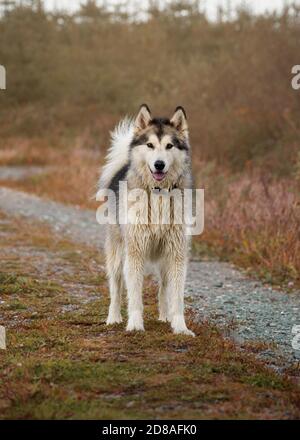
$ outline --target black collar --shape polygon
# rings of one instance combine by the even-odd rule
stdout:
[[[155,194],[158,194],[165,191],[171,192],[173,190],[178,188],[177,184],[174,184],[172,187],[168,188],[153,187],[152,190]]]

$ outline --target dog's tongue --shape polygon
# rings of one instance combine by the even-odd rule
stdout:
[[[160,172],[156,172],[154,173],[153,174],[154,178],[158,181],[160,181],[164,178],[165,174],[166,173]]]

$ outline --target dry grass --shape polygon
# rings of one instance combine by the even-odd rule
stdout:
[[[223,339],[218,330],[206,324],[189,323],[198,336],[194,339],[172,335],[167,324],[157,322],[156,293],[152,284],[147,283],[145,289],[146,333],[125,334],[123,324],[107,328],[104,323],[108,306],[108,294],[103,272],[101,256],[92,250],[76,246],[53,235],[42,225],[23,222],[21,229],[19,222],[1,215],[0,222],[2,240],[0,286],[4,302],[1,309],[2,323],[7,327],[8,351],[0,351],[0,406],[2,419],[46,419],[98,418],[102,419],[155,418],[185,419],[196,418],[224,419],[231,418],[275,419],[291,419],[300,417],[300,393],[298,385],[286,377],[281,377],[267,370],[250,352],[258,353],[262,349],[257,345],[238,352],[232,342]]]
[[[262,164],[277,175],[290,175],[295,164],[300,128],[299,93],[291,89],[291,68],[297,62],[299,49],[299,8],[291,9],[289,16],[285,11],[281,16],[256,17],[242,10],[234,21],[221,20],[215,23],[208,22],[195,6],[187,7],[187,2],[168,2],[161,13],[150,11],[148,22],[129,21],[126,16],[116,18],[102,11],[81,11],[81,21],[76,17],[67,17],[63,23],[60,17],[20,8],[0,19],[0,56],[9,73],[9,88],[1,94],[0,109],[1,116],[0,145],[12,136],[40,140],[42,145],[71,145],[83,132],[88,146],[102,145],[109,127],[121,115],[134,113],[142,102],[148,102],[157,114],[169,115],[178,104],[186,106],[192,131],[192,142],[199,158],[208,161],[214,160],[234,170],[242,170],[245,166]],[[186,14],[179,14],[181,8]]]
[[[2,146],[0,150],[0,166],[11,166],[38,165],[42,166],[57,163],[58,157],[61,157],[61,154],[56,154],[59,152],[50,147],[47,140],[35,139],[17,138],[13,137],[5,140],[2,139]]]
[[[298,187],[291,179],[279,180],[258,171],[246,174],[235,176],[216,171],[216,169],[203,166],[202,178],[200,172],[198,180],[203,183],[206,189],[206,201],[205,210],[206,222],[204,234],[197,241],[198,252],[203,255],[213,252],[223,259],[231,260],[236,264],[257,274],[266,281],[276,284],[299,288],[300,284],[300,203]],[[206,175],[204,169],[208,170]]]
[[[262,174],[257,170],[240,175],[226,172],[213,164],[200,162],[196,158],[195,163],[197,187],[205,187],[205,227],[204,234],[194,240],[194,251],[200,258],[215,257],[230,261],[256,275],[267,282],[290,288],[299,288],[300,284],[300,239],[300,211],[298,187],[294,180],[288,179],[275,179]],[[97,209],[97,204],[93,199],[99,172],[99,167],[103,157],[94,152],[79,148],[62,154],[56,151],[49,154],[49,164],[56,165],[45,174],[31,177],[18,182],[2,182],[2,184],[54,199],[64,203],[77,205],[91,209]],[[47,155],[45,151],[33,149],[38,164],[40,158],[47,164]],[[30,154],[26,157],[30,160]]]
[[[55,149],[46,150],[31,148],[27,148],[25,153],[18,150],[12,149],[9,160],[5,161],[5,155],[0,156],[0,162],[2,158],[2,164],[15,165],[37,164],[52,165],[44,171],[45,173],[28,177],[20,181],[6,181],[2,180],[0,184],[19,189],[42,196],[48,197],[67,204],[71,204],[93,209],[97,208],[94,198],[98,180],[101,157],[98,153],[80,148],[76,148],[73,150],[65,150],[61,152]],[[26,161],[19,162],[20,157],[26,157]]]
[[[196,245],[197,252],[206,259],[209,254],[234,261],[238,265],[253,270],[268,281],[299,286],[299,198],[300,160],[299,151],[300,118],[299,95],[290,86],[290,71],[299,53],[299,10],[276,17],[254,17],[243,11],[234,22],[208,23],[202,15],[192,9],[182,17],[169,7],[159,14],[154,9],[146,23],[129,22],[124,15],[117,20],[104,14],[81,12],[82,21],[68,16],[62,24],[61,18],[25,9],[18,9],[0,20],[0,57],[8,72],[9,87],[0,97],[0,165],[52,165],[47,173],[18,182],[1,183],[57,200],[94,209],[96,205],[91,200],[111,128],[121,115],[135,112],[140,103],[146,101],[158,113],[167,115],[179,104],[184,105],[188,111],[198,186],[206,188],[206,228]],[[123,325],[106,328],[104,322],[108,305],[108,295],[100,256],[90,249],[76,246],[52,235],[44,226],[17,222],[1,216],[1,262],[0,287],[5,303],[1,307],[1,318],[8,331],[8,351],[0,351],[0,418],[300,418],[300,397],[298,385],[265,369],[251,354],[264,348],[256,344],[241,353],[214,328],[206,324],[189,323],[198,336],[192,340],[171,335],[168,325],[156,321],[156,296],[152,285],[148,284],[145,291],[146,334],[125,335]]]
[[[64,202],[93,208],[97,207],[91,200],[97,179],[97,168],[101,163],[107,146],[109,131],[121,115],[135,113],[141,102],[148,102],[155,113],[169,115],[178,104],[185,105],[188,114],[198,186],[206,188],[206,229],[196,248],[202,256],[212,253],[246,268],[253,269],[270,282],[299,285],[299,204],[300,160],[299,150],[300,120],[299,93],[291,88],[291,68],[298,58],[300,9],[295,7],[277,16],[254,16],[242,9],[233,21],[220,20],[215,23],[208,22],[195,6],[197,2],[169,3],[159,14],[155,7],[149,11],[149,21],[129,21],[127,16],[109,15],[105,9],[83,9],[74,17],[66,17],[64,22],[57,16],[20,7],[0,20],[0,56],[9,73],[9,88],[1,95],[0,164],[50,164],[56,166],[47,175],[29,178],[17,183],[3,183]]]

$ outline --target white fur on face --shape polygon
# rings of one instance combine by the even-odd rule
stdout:
[[[149,167],[152,172],[156,172],[155,165],[154,165],[156,161],[162,161],[165,163],[165,167],[162,171],[166,174],[174,161],[174,156],[171,152],[171,149],[167,151],[166,147],[168,143],[171,143],[171,139],[169,135],[163,136],[160,142],[157,136],[153,134],[149,138],[149,142],[153,144],[154,150],[146,146],[147,149],[145,153],[145,160]]]
[[[156,134],[151,134],[148,139],[147,144],[141,145],[134,148],[132,154],[132,160],[135,165],[137,170],[144,168],[140,166],[146,164],[149,170],[153,173],[157,171],[155,167],[155,162],[159,160],[164,162],[165,164],[163,171],[166,175],[170,172],[174,177],[178,177],[183,167],[186,152],[180,150],[174,146],[169,149],[166,148],[168,144],[172,144],[172,139],[170,135],[166,134],[160,140]],[[148,142],[152,144],[154,148],[150,148],[147,146]]]

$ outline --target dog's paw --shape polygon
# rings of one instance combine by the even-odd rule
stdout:
[[[180,315],[176,315],[172,320],[171,324],[174,334],[180,334],[189,336],[194,337],[195,335],[192,331],[188,329],[185,323],[184,317]]]
[[[182,329],[175,329],[173,330],[174,334],[190,336],[191,337],[195,337],[195,336],[194,332],[193,332],[186,327]]]
[[[143,323],[138,323],[128,322],[126,329],[127,332],[138,331],[144,331],[144,327]]]
[[[168,317],[164,314],[160,314],[158,318],[159,321],[163,322],[167,322],[169,321]]]
[[[142,315],[136,311],[129,316],[127,327],[126,329],[128,332],[133,331],[144,331],[144,327]]]
[[[106,325],[109,325],[118,324],[122,322],[122,318],[120,314],[112,314],[110,312],[106,321]]]

